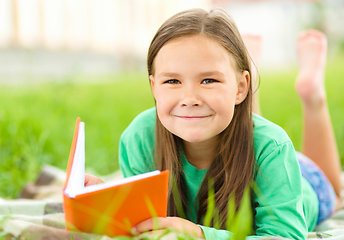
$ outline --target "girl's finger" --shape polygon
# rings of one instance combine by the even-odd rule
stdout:
[[[166,225],[166,218],[160,217],[155,217],[157,218],[152,218],[145,220],[133,227],[132,231],[138,233],[148,232],[149,231],[163,229],[169,226]]]
[[[84,186],[87,186],[99,184],[105,182],[100,179],[94,176],[87,174],[85,174],[85,179]]]
[[[157,238],[160,239],[160,237],[166,233],[166,230],[164,229],[158,229],[160,230],[156,230],[142,233],[136,236],[136,238],[141,239],[151,239],[152,235]]]

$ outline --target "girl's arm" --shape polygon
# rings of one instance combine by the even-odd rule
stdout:
[[[272,236],[279,236],[294,239],[307,239],[308,231],[303,209],[303,200],[301,174],[293,145],[290,141],[282,143],[273,142],[262,151],[259,159],[257,159],[259,167],[256,180],[255,196],[256,212],[255,218],[256,228],[256,235],[263,236],[269,235]]]
[[[122,135],[120,140],[119,151],[119,165],[124,177],[127,177],[144,173],[156,170],[154,166],[154,146],[151,146],[145,142],[141,142],[141,137],[139,133],[137,134],[132,134],[128,137],[127,135]]]
[[[124,177],[127,177],[155,170],[154,161],[155,135],[155,108],[151,108],[138,115],[121,135],[119,146],[119,165]]]

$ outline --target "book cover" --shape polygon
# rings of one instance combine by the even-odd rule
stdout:
[[[141,222],[152,217],[166,217],[167,207],[168,177],[169,171],[155,171],[104,183],[84,187],[85,171],[85,144],[84,123],[77,117],[75,129],[66,172],[67,176],[63,191],[63,204],[67,229],[70,230],[106,235],[113,237],[121,235],[131,236],[130,231],[132,227]]]

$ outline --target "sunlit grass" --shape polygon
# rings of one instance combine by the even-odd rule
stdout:
[[[34,180],[43,164],[51,164],[62,169],[66,168],[76,118],[79,116],[86,126],[86,167],[92,168],[99,174],[106,175],[118,169],[117,153],[120,135],[136,115],[142,111],[153,106],[154,102],[150,92],[149,84],[146,76],[121,75],[100,83],[51,83],[16,86],[9,85],[0,87],[0,178],[2,185],[0,192],[0,197],[16,197],[23,184]]]

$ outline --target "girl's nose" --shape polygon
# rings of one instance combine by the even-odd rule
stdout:
[[[191,107],[192,106],[200,106],[202,105],[202,101],[201,100],[198,91],[194,89],[186,89],[184,92],[183,97],[181,101],[181,106]]]

